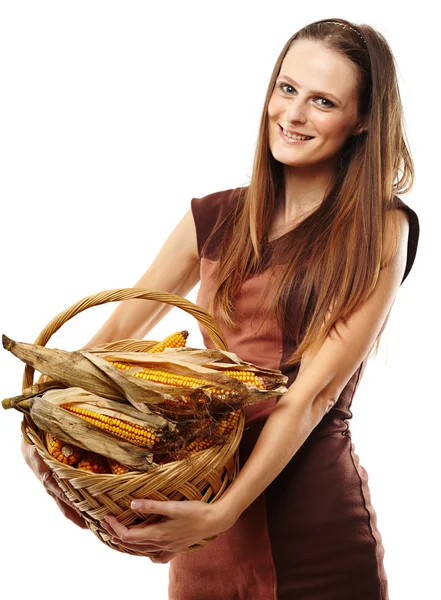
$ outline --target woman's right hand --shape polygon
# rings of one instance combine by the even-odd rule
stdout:
[[[48,494],[53,498],[65,517],[83,529],[87,529],[88,527],[82,515],[59,486],[53,477],[50,469],[39,455],[35,446],[27,443],[22,436],[21,447],[22,453],[26,462],[36,476],[43,484]]]

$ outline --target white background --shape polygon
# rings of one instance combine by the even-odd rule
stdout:
[[[370,361],[353,403],[352,433],[356,451],[369,474],[371,494],[383,540],[391,600],[440,599],[439,503],[435,491],[439,470],[439,312],[434,273],[438,273],[440,208],[435,177],[439,172],[440,106],[438,22],[431,19],[428,2],[407,14],[400,3],[315,2],[302,5],[296,2],[171,2],[31,1],[2,1],[0,15],[2,260],[0,330],[15,340],[33,342],[45,325],[58,313],[84,297],[107,289],[132,287],[149,266],[170,232],[189,208],[191,198],[248,184],[264,96],[273,65],[286,40],[303,25],[318,19],[340,17],[376,27],[388,40],[396,57],[409,141],[418,176],[413,191],[402,199],[417,211],[422,232],[414,269],[400,289],[376,359]],[[0,410],[1,506],[3,547],[1,589],[9,597],[43,599],[55,595],[67,600],[83,597],[167,599],[168,566],[115,552],[65,519],[25,463],[20,452],[20,413]],[[91,308],[67,322],[51,339],[47,346],[74,350],[87,342],[116,307],[115,303]],[[147,337],[157,340],[182,327],[190,330],[189,346],[203,345],[195,319],[176,308]],[[20,393],[24,364],[1,348],[1,398]],[[187,297],[195,302],[197,286]]]

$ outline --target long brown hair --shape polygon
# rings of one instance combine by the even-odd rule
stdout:
[[[343,19],[324,19],[303,27],[286,42],[275,64],[269,83],[262,113],[250,184],[240,189],[237,203],[224,221],[217,225],[223,228],[219,250],[219,271],[209,309],[212,314],[217,310],[220,318],[233,328],[241,327],[234,319],[234,294],[260,264],[280,188],[283,184],[283,164],[275,160],[270,151],[268,127],[268,107],[283,60],[295,40],[304,39],[319,41],[331,50],[339,52],[358,67],[358,105],[367,131],[349,138],[342,150],[341,168],[335,175],[319,207],[273,245],[272,262],[278,266],[277,277],[270,280],[272,301],[270,308],[284,334],[295,341],[296,349],[286,364],[298,363],[305,352],[319,347],[338,321],[344,322],[372,293],[382,268],[393,258],[399,243],[399,221],[395,218],[398,211],[387,211],[396,206],[396,194],[410,192],[414,179],[414,166],[405,138],[402,107],[392,51],[382,35],[368,25],[356,25]],[[393,214],[395,234],[387,240],[385,236],[386,219]],[[295,307],[287,308],[292,288],[295,287]],[[343,27],[326,21],[336,21],[349,26]],[[352,28],[359,30],[364,40]]]

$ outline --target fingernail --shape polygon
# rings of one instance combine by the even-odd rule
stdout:
[[[131,508],[137,510],[135,509],[140,509],[142,505],[140,501],[138,500],[133,500],[131,503]]]

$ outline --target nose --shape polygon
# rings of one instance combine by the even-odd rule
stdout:
[[[307,119],[307,108],[302,100],[298,97],[292,99],[287,106],[286,111],[286,117],[289,122],[299,122],[304,123]]]

